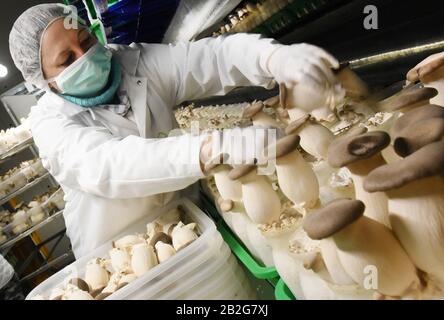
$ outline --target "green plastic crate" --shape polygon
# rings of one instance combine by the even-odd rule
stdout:
[[[287,286],[284,281],[280,278],[275,287],[275,296],[276,300],[296,300],[296,299],[289,288]]]

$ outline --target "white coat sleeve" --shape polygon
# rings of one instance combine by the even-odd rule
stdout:
[[[146,139],[135,136],[130,136],[123,138],[117,138],[104,128],[84,125],[74,117],[69,117],[58,114],[44,112],[37,106],[32,108],[30,116],[31,130],[44,166],[55,178],[59,183],[73,189],[108,198],[126,198],[143,197],[155,194],[183,189],[204,176],[201,170],[199,156],[200,146],[203,138],[196,135],[186,134],[180,136],[157,139]]]
[[[227,36],[222,36],[215,38],[207,38],[194,42],[180,42],[174,45],[158,44],[136,44],[141,50],[138,71],[147,70],[147,76],[151,77],[155,76],[166,91],[174,93],[172,100],[173,105],[177,105],[184,101],[198,99],[214,95],[222,95],[236,87],[249,86],[261,86],[269,89],[274,86],[273,78],[266,66],[269,57],[278,47],[282,46],[272,39],[263,38],[259,35],[253,34],[235,34]]]

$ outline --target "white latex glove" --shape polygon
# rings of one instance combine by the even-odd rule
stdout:
[[[220,161],[223,163],[231,165],[252,164],[264,165],[268,162],[263,156],[264,148],[273,143],[284,134],[279,130],[274,128],[252,127],[242,128],[226,129],[222,131],[213,131],[203,145],[201,152],[201,162],[206,163],[209,161]],[[226,155],[221,161],[221,155]]]
[[[334,86],[337,81],[331,69],[335,69],[339,68],[339,62],[331,55],[324,50],[318,47],[304,43],[285,46],[281,46],[274,51],[268,59],[267,64],[268,70],[279,84],[283,84],[287,87],[291,87],[299,83],[304,83],[321,90]]]

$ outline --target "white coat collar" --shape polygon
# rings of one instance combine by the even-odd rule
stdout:
[[[118,60],[122,67],[122,72],[127,74],[132,77],[136,74],[137,67],[140,54],[140,49],[132,47],[111,46],[110,47],[113,52],[113,56]],[[87,108],[85,108],[70,102],[51,91],[47,91],[39,100],[38,104],[46,105],[50,105],[54,108],[61,113],[70,117],[80,113],[88,111]]]

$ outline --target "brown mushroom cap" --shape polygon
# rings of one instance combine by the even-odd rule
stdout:
[[[89,292],[92,297],[94,298],[102,292],[105,288],[106,287],[100,287],[100,288],[93,290],[92,290]]]
[[[244,108],[242,116],[244,118],[251,118],[255,116],[255,115],[263,110],[264,106],[263,102],[261,101],[254,101],[254,102],[250,104],[246,107]]]
[[[168,244],[172,244],[172,240],[170,236],[163,232],[156,232],[150,240],[149,238],[149,246],[150,244],[153,248],[154,247],[156,243],[160,241]]]
[[[426,105],[407,112],[404,115],[397,119],[392,128],[391,132],[395,137],[401,135],[405,129],[411,126],[416,123],[426,119],[435,118],[444,118],[444,108],[440,106],[434,105]]]
[[[285,132],[288,135],[292,135],[290,134],[296,133],[297,130],[301,129],[302,125],[306,123],[310,118],[310,116],[308,113],[300,118],[292,122],[286,127]]]
[[[265,100],[263,103],[265,106],[274,108],[278,106],[280,101],[279,95],[272,97]]]
[[[95,297],[94,296],[95,300],[103,300],[112,294],[113,293],[108,292],[104,293],[103,292],[99,294]]]
[[[421,80],[425,77],[429,75],[444,65],[444,51],[430,56],[421,62],[413,68],[409,70],[406,76],[407,80],[414,82]]]
[[[401,187],[413,181],[441,174],[444,172],[444,141],[438,141],[425,146],[402,160],[379,167],[372,171],[364,180],[364,189],[369,192],[385,191]]]
[[[385,111],[395,111],[421,102],[426,102],[437,95],[438,91],[433,88],[424,87],[422,88],[418,88],[414,86],[407,89],[403,90],[399,93],[384,100],[379,103],[379,109]]]
[[[396,153],[402,157],[405,157],[413,153],[428,144],[438,141],[442,139],[444,135],[444,118],[431,118],[429,119],[423,120],[412,125],[405,129],[399,136],[395,137],[394,142],[394,149]]]
[[[365,210],[365,206],[363,202],[359,200],[343,199],[336,199],[331,202],[322,208],[309,213],[305,217],[303,223],[303,227],[309,237],[315,240],[323,239],[333,235],[358,219],[362,216]]]
[[[279,158],[284,156],[290,153],[295,150],[296,150],[299,145],[300,141],[300,137],[298,135],[292,134],[293,135],[288,135],[280,139],[274,144],[269,146],[264,150],[264,154],[268,161],[269,160],[274,160],[275,158]],[[275,154],[270,154],[274,147],[275,149]]]
[[[228,177],[232,180],[236,180],[246,175],[256,169],[256,166],[254,165],[241,165],[236,167],[230,171]]]
[[[331,166],[337,168],[345,166],[360,160],[369,158],[382,150],[390,144],[390,136],[386,133],[382,131],[373,131],[358,135],[352,135],[348,134],[342,137],[336,138],[330,145],[328,149],[328,161]]]
[[[73,278],[69,280],[69,284],[71,284],[75,286],[81,290],[84,291],[89,292],[90,290],[90,288],[87,282],[80,278]]]

